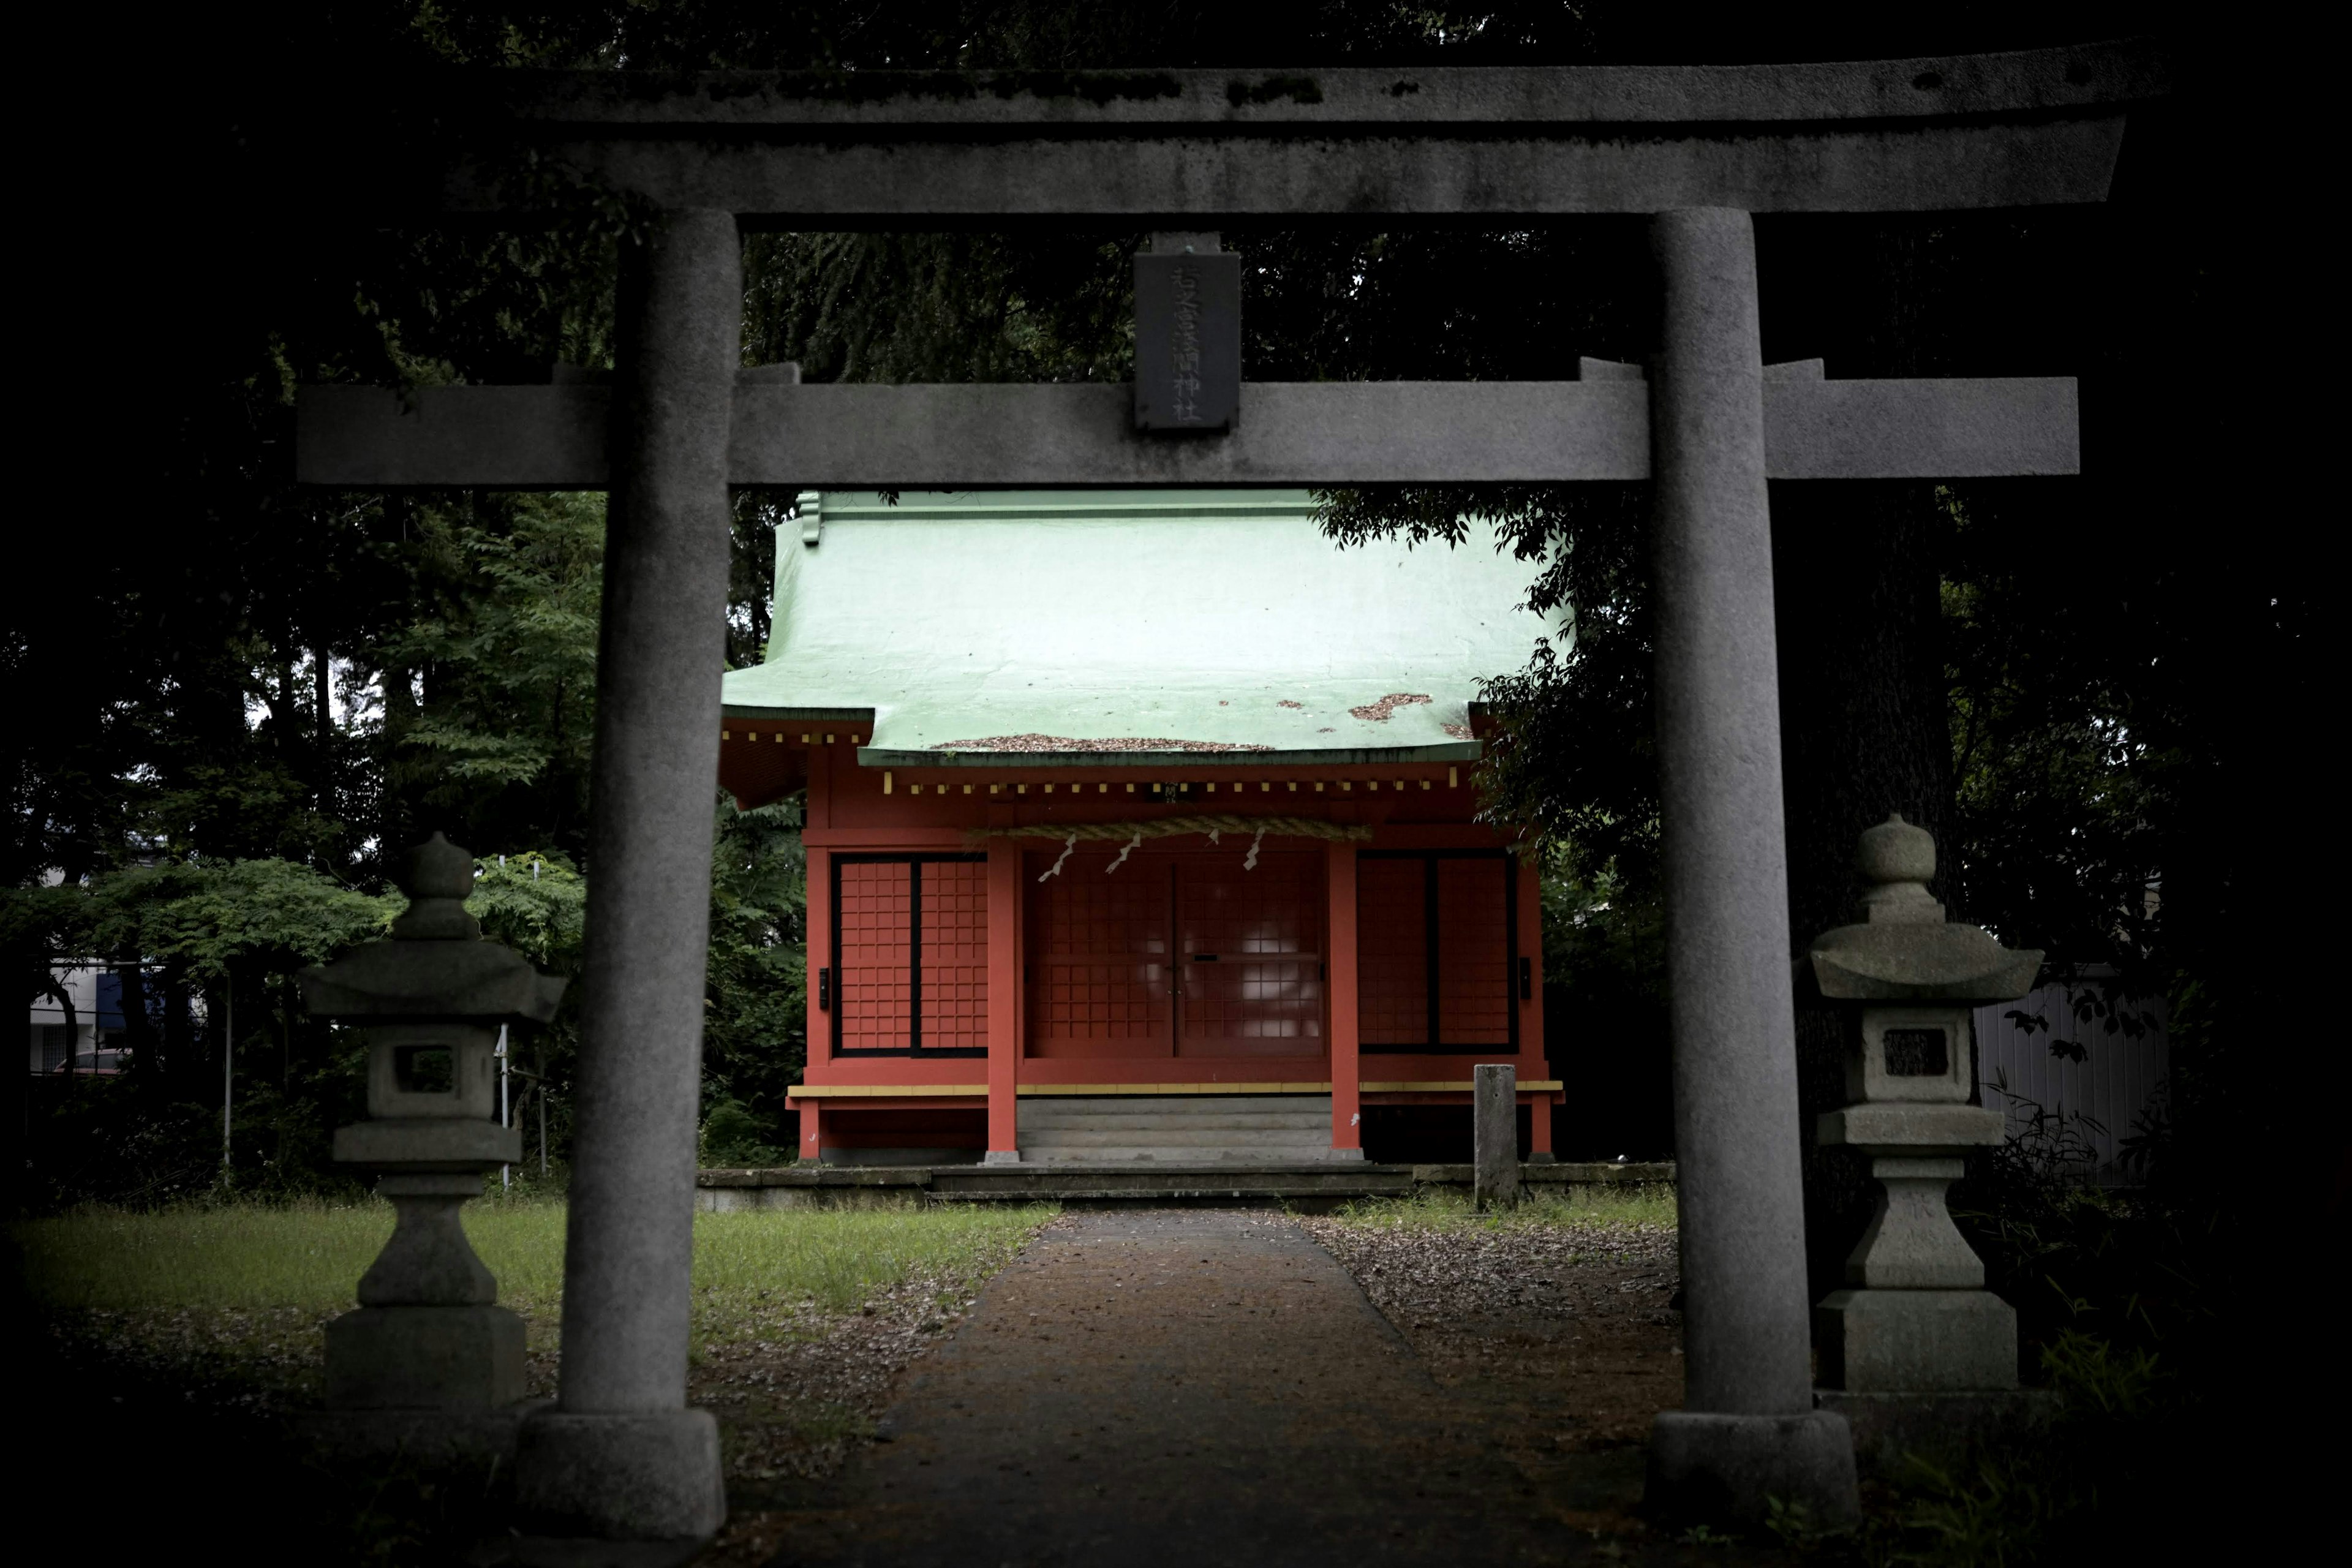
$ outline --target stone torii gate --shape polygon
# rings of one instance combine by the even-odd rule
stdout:
[[[1816,1410],[1811,1385],[1767,480],[2074,473],[2078,462],[2071,379],[1832,381],[1819,363],[1762,365],[1751,213],[1892,212],[2099,202],[2106,196],[2128,107],[2165,90],[2153,53],[2128,42],[1979,57],[1795,66],[889,77],[494,73],[483,152],[517,147],[661,207],[665,221],[624,274],[613,384],[425,389],[307,388],[299,406],[298,477],[328,487],[610,488],[611,500],[593,787],[593,868],[560,1400],[521,1430],[516,1479],[535,1530],[644,1542],[706,1538],[724,1519],[715,1425],[685,1404],[698,1070],[731,485],[907,488],[1653,481],[1658,605],[1657,681],[1685,1305],[1686,1408],[1657,1417],[1651,1479],[1659,1500],[1753,1516],[1774,1493],[1834,1520],[1856,1510],[1853,1453],[1843,1417]],[[1663,288],[1657,354],[1648,369],[1587,362],[1574,381],[1460,384],[1244,384],[1234,431],[1170,437],[1135,428],[1130,388],[1103,385],[803,385],[786,367],[741,368],[741,226],[835,228],[1099,223],[1201,232],[1234,220],[1528,226],[1602,213],[1646,216]],[[446,186],[452,217],[478,221],[509,208],[494,183],[460,168]]]

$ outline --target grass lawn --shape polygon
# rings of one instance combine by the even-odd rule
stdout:
[[[502,1530],[503,1475],[387,1459],[325,1466],[289,1438],[282,1416],[319,1402],[325,1322],[353,1307],[356,1283],[394,1228],[390,1205],[372,1202],[203,1205],[151,1212],[91,1209],[12,1225],[37,1342],[21,1398],[57,1451],[107,1456],[153,1449],[175,1456],[166,1476],[142,1480],[146,1505],[162,1516],[193,1518],[259,1479],[280,1489],[263,1522],[237,1516],[245,1562],[441,1563]],[[947,1206],[713,1213],[694,1215],[693,1350],[688,1398],[718,1415],[730,1494],[749,1500],[830,1474],[866,1436],[906,1365],[957,1324],[984,1283],[1055,1210]],[[530,1392],[552,1394],[561,1316],[565,1209],[560,1201],[488,1198],[466,1207],[465,1228],[529,1329]]]
[[[352,1309],[357,1281],[392,1232],[391,1206],[373,1200],[347,1205],[320,1203],[202,1205],[148,1212],[92,1209],[12,1225],[32,1295],[65,1317],[83,1314],[133,1329],[163,1321],[184,1331],[193,1323],[214,1352],[232,1352],[238,1341],[280,1341],[295,1326]],[[917,1276],[965,1282],[994,1272],[1051,1211],[960,1205],[917,1208],[698,1213],[693,1217],[696,1350],[772,1324],[774,1309],[826,1315],[854,1310],[870,1297],[897,1289]],[[534,1351],[551,1349],[561,1308],[565,1211],[561,1201],[483,1201],[467,1205],[463,1221],[478,1252],[499,1279],[499,1298],[530,1323]]]
[[[1423,1188],[1409,1198],[1364,1200],[1345,1205],[1328,1217],[1346,1226],[1410,1231],[1496,1231],[1567,1227],[1672,1233],[1679,1221],[1675,1190],[1670,1183],[1538,1187],[1516,1209],[1486,1215],[1477,1214],[1467,1193],[1451,1189]]]

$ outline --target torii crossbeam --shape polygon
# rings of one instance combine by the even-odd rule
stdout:
[[[428,389],[407,413],[389,391],[313,387],[300,403],[297,472],[313,484],[612,489],[593,786],[593,862],[560,1404],[523,1427],[517,1487],[538,1529],[613,1539],[702,1539],[724,1519],[714,1427],[684,1402],[697,1075],[730,484],[922,487],[1650,480],[1655,489],[1658,700],[1685,1304],[1687,1403],[1654,1429],[1652,1484],[1664,1504],[1706,1498],[1752,1517],[1776,1494],[1832,1521],[1856,1510],[1853,1455],[1843,1417],[1814,1410],[1810,1381],[1767,479],[2073,474],[2078,462],[2071,379],[1834,381],[1818,364],[1762,365],[1751,213],[1906,211],[2099,202],[2106,196],[2128,107],[2164,92],[2162,67],[2144,45],[2116,44],[1979,57],[1796,66],[918,77],[493,73],[474,157],[446,186],[452,218],[506,209],[495,174],[518,150],[658,204],[667,221],[625,276],[614,384]],[[1235,433],[1166,439],[1131,429],[1128,389],[1098,386],[802,386],[783,369],[740,371],[740,227],[1004,226],[1109,219],[1200,231],[1239,217],[1525,226],[1603,213],[1648,215],[1662,284],[1660,348],[1650,373],[1588,363],[1573,382],[1246,385]]]

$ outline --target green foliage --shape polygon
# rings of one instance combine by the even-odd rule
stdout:
[[[805,920],[806,865],[800,837],[802,802],[796,797],[744,812],[723,795],[718,803],[715,825],[709,963],[704,1028],[704,1146],[715,1163],[742,1165],[788,1163],[796,1139],[786,1122],[785,1092],[801,1079],[806,1058]]]
[[[1479,772],[1483,816],[1509,831],[1571,846],[1591,875],[1603,869],[1639,892],[1654,888],[1657,826],[1654,748],[1649,720],[1649,628],[1643,494],[1636,486],[1408,488],[1322,492],[1319,517],[1325,531],[1345,546],[1398,534],[1416,546],[1465,547],[1467,518],[1486,519],[1497,530],[1498,543],[1531,567],[1527,607],[1560,624],[1561,633],[1531,647],[1527,667],[1484,681],[1483,696],[1497,725],[1491,757]]]
[[[582,956],[586,909],[586,882],[567,858],[555,851],[526,850],[478,860],[476,881],[465,907],[482,925],[485,938],[509,945],[553,973],[577,974]]]
[[[2042,947],[2063,971],[2095,964],[2114,968],[2142,992],[2161,990],[2161,977],[2149,966],[2161,933],[2161,902],[2152,892],[2162,876],[2167,824],[2180,816],[2180,774],[2196,765],[2185,736],[2163,737],[2163,689],[2146,678],[2161,647],[2157,629],[2126,618],[2091,637],[2075,605],[2050,605],[2049,576],[2072,552],[2067,542],[2047,542],[2039,512],[2004,505],[2001,492],[1975,502],[1949,488],[1937,490],[1951,522],[1954,567],[1942,590],[1958,830],[1967,847],[1964,897],[2011,944]]]
[[[2043,1386],[2056,1401],[2046,1423],[1940,1463],[1913,1455],[1890,1502],[1864,1530],[1864,1556],[1871,1562],[1980,1568],[2076,1561],[2087,1553],[2157,1557],[2201,1529],[2195,1504],[2224,1496],[2232,1442],[2215,1438],[2225,1425],[2217,1395],[2242,1375],[2243,1340],[2225,1327],[2224,1292],[2246,1254],[2218,1228],[2219,1206],[2210,1184],[2117,1192],[2086,1184],[2084,1134],[2071,1117],[2040,1112],[1952,1194],[1953,1216],[1987,1265],[1988,1285],[2018,1309],[2025,1383]]]
[[[237,963],[276,971],[324,961],[352,944],[383,935],[404,900],[358,893],[306,866],[273,859],[215,864],[169,863],[151,868],[134,868],[98,879],[90,889],[89,950],[184,961],[187,976],[200,982],[226,978]]]
[[[2095,1333],[2123,1354],[2155,1353],[2209,1337],[2221,1304],[2213,1282],[2231,1268],[2216,1249],[2220,1196],[2209,1183],[2165,1184],[2124,1192],[2095,1184],[2084,1177],[2094,1163],[2078,1118],[2024,1103],[2025,1121],[2003,1145],[1972,1162],[1970,1175],[1951,1191],[1954,1221],[1986,1264],[1988,1286],[2018,1309],[2021,1348],[2029,1359],[2070,1342],[2070,1336]]]
[[[2075,1560],[2086,1551],[2123,1551],[2130,1542],[2155,1548],[2151,1527],[2158,1517],[2175,1513],[2162,1503],[2180,1469],[2197,1465],[2195,1405],[2180,1401],[2151,1353],[2122,1350],[2096,1336],[2071,1330],[2041,1352],[2041,1369],[2059,1405],[2046,1425],[1946,1464],[1912,1455],[1899,1481],[1893,1512],[1866,1532],[1873,1560],[1944,1568],[1992,1568]],[[2199,1521],[2177,1520],[2171,1529],[2194,1531]],[[2210,1472],[2190,1484],[2210,1486]]]
[[[604,521],[601,494],[517,494],[449,509],[427,505],[413,509],[407,546],[432,595],[418,617],[375,647],[369,657],[384,672],[386,775],[418,823],[454,823],[471,845],[509,842],[530,831],[575,853],[584,840]],[[423,693],[418,704],[408,697],[412,681]]]
[[[705,1167],[733,1168],[768,1167],[793,1163],[795,1156],[793,1147],[777,1145],[773,1141],[778,1128],[772,1120],[760,1116],[740,1100],[728,1098],[707,1102],[698,1137],[698,1162]]]

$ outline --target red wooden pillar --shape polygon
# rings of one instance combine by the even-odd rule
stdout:
[[[806,985],[807,1060],[811,1066],[831,1060],[833,1046],[832,1008],[839,1005],[838,963],[832,948],[833,919],[830,850],[814,849],[807,851],[805,884],[807,907],[805,973],[810,983]],[[802,1161],[815,1162],[821,1157],[824,1125],[821,1101],[804,1098],[799,1100],[800,1123],[797,1154]],[[819,972],[828,975],[821,984]]]
[[[1000,840],[990,848],[987,870],[988,993],[987,1037],[988,1124],[987,1163],[1013,1163],[1018,1161],[1017,1090],[1023,994],[1020,956],[1021,863],[1018,846]]]
[[[831,1006],[837,1006],[840,974],[832,945],[834,936],[830,850],[811,848],[806,853],[805,889],[807,909],[805,973],[806,978],[807,1060],[811,1067],[832,1059],[834,1044]]]
[[[1357,851],[1353,843],[1340,842],[1327,844],[1327,963],[1329,1020],[1328,1037],[1332,1093],[1332,1148],[1335,1157],[1361,1159],[1359,1022]]]
[[[1526,1064],[1520,1067],[1521,1079],[1554,1077],[1545,1058],[1544,973],[1541,892],[1536,865],[1516,856],[1513,860],[1517,908],[1516,925],[1519,973],[1512,977],[1513,994],[1518,1015],[1521,1057],[1536,1058],[1539,1068],[1531,1075]]]
[[[1555,1076],[1546,1055],[1545,1032],[1542,914],[1539,880],[1535,865],[1517,857],[1513,861],[1517,911],[1516,922],[1520,972],[1513,976],[1515,1004],[1518,1009],[1522,1059],[1535,1058],[1534,1077],[1548,1079]],[[1531,1095],[1529,1163],[1549,1163],[1555,1159],[1552,1128],[1553,1096],[1549,1090]],[[1523,1081],[1529,1069],[1522,1065]]]

